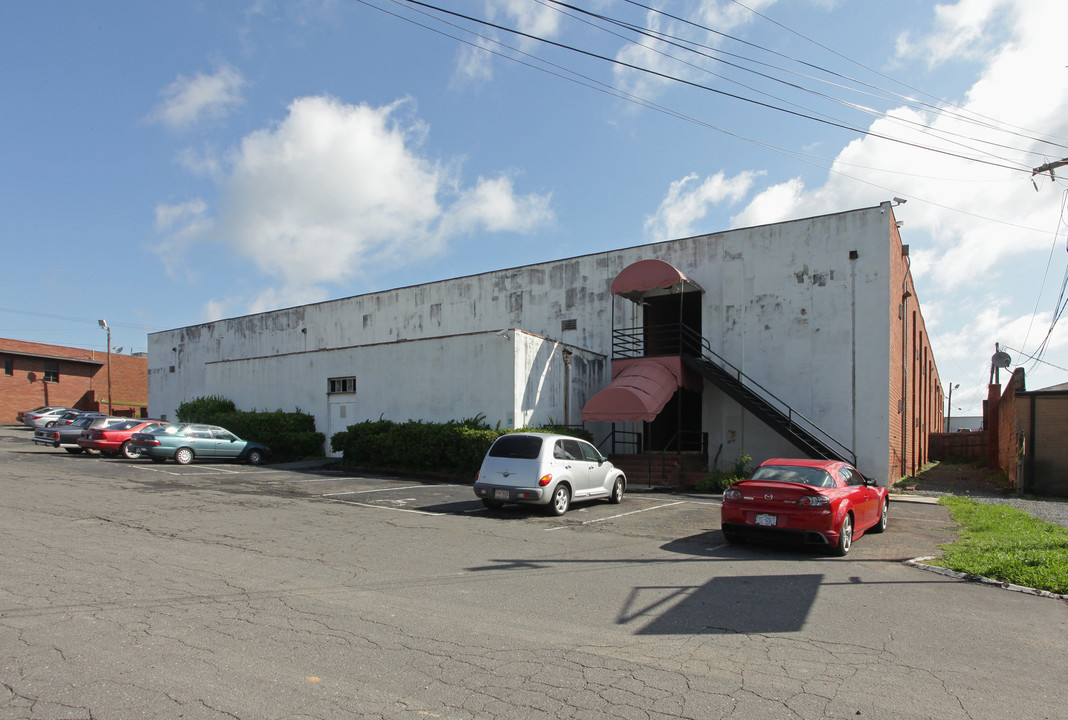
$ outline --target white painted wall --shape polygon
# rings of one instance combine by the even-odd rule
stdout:
[[[564,411],[564,344],[509,328],[503,336],[494,331],[373,345],[210,362],[205,369],[206,394],[222,395],[233,400],[239,408],[269,410],[299,408],[316,416],[317,429],[330,435],[358,422],[382,418],[399,422],[410,420],[444,422],[485,415],[487,423],[507,428],[562,420]],[[583,404],[607,382],[607,357],[569,346],[572,364],[585,367],[586,371],[570,373],[573,402]],[[329,378],[356,377],[355,393],[329,394]]]
[[[584,388],[570,398],[572,422],[579,422],[584,401],[607,383],[613,313],[618,327],[629,326],[634,304],[609,295],[610,283],[623,268],[642,259],[659,258],[677,267],[703,287],[703,333],[722,356],[857,452],[860,468],[886,482],[888,443],[890,213],[888,203],[880,207],[658,243],[359,296],[166,331],[149,335],[149,412],[172,416],[179,403],[202,395],[225,395],[244,408],[300,408],[316,415],[320,430],[327,432],[326,378],[353,375],[359,379],[355,407],[360,418],[447,420],[485,413],[490,422],[521,424],[563,419],[563,347],[581,351],[571,370],[573,387]],[[745,451],[757,460],[798,451],[706,384],[703,413],[713,455],[722,444],[721,462]],[[575,320],[576,330],[561,330],[563,320]],[[507,340],[494,334],[513,327]]]

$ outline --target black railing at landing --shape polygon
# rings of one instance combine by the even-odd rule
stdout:
[[[856,464],[855,453],[808,418],[795,410],[769,390],[740,370],[713,350],[709,341],[689,326],[677,323],[638,328],[613,330],[613,357],[630,358],[677,355],[685,358],[695,358],[701,363],[713,366],[724,379],[734,384],[756,403],[783,420],[785,432],[799,434],[832,456]]]

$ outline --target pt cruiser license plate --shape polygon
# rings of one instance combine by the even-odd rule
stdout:
[[[496,489],[494,492],[494,499],[505,500],[509,500],[509,491],[504,489]]]
[[[757,514],[755,517],[755,521],[757,525],[766,526],[775,526],[777,523],[777,516],[772,514]]]

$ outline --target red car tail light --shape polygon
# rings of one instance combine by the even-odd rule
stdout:
[[[740,490],[729,488],[724,491],[723,498],[725,500],[732,500],[734,501],[742,499],[742,494]]]
[[[828,497],[821,495],[808,495],[800,498],[798,504],[803,507],[820,507],[827,506],[831,503]]]
[[[540,487],[544,487],[548,485],[552,480],[552,474],[547,474],[539,479],[538,484]]]

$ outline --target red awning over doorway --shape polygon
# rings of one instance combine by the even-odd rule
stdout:
[[[634,263],[623,269],[612,282],[611,291],[613,295],[618,295],[632,299],[645,293],[659,289],[666,290],[680,285],[689,290],[701,291],[700,287],[675,267],[663,260],[649,259]]]
[[[682,383],[682,368],[680,363],[677,369],[670,366],[670,361],[678,359],[641,359],[625,363],[615,376],[611,384],[592,397],[583,408],[582,415],[584,421],[622,422],[651,421],[660,413]]]

